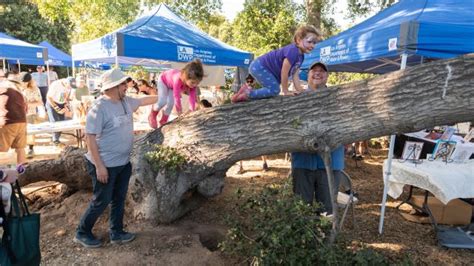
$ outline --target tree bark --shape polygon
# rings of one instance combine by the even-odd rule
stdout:
[[[321,30],[321,12],[323,5],[322,0],[305,0],[304,2],[306,11],[307,19],[307,24],[312,25],[318,29]]]
[[[90,176],[87,174],[84,156],[85,150],[76,148],[69,145],[60,155],[58,159],[37,161],[27,165],[25,173],[21,175],[19,179],[18,179],[21,186],[40,181],[56,181],[67,185],[69,189],[75,190],[86,189],[92,189],[92,182]]]
[[[136,217],[163,223],[171,222],[197,206],[205,198],[219,194],[222,189],[226,172],[235,162],[261,155],[295,151],[318,152],[331,150],[339,145],[390,134],[416,131],[434,126],[474,120],[474,54],[455,59],[438,61],[383,75],[376,78],[330,88],[292,97],[281,97],[222,106],[198,111],[177,119],[161,128],[137,138],[132,155],[133,174],[130,183],[130,199]],[[174,172],[163,169],[156,174],[143,155],[154,149],[152,143],[176,148],[188,161],[180,171]],[[76,167],[76,173],[66,172],[71,164],[81,164],[77,152],[72,159],[71,154],[53,162],[59,168],[41,168],[34,164],[27,167],[27,177],[31,171],[36,175],[64,181],[80,182],[72,179],[85,179],[84,167]],[[73,174],[75,178],[65,177]]]

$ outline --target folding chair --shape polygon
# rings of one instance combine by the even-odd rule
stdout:
[[[351,209],[352,217],[352,228],[354,229],[356,224],[355,223],[354,206],[359,200],[354,196],[354,192],[351,179],[349,175],[344,171],[340,171],[341,174],[339,175],[340,179],[340,183],[339,187],[340,191],[342,187],[344,192],[338,192],[337,201],[339,207],[343,209],[343,213],[340,219],[339,230],[342,230],[343,225],[349,209]],[[345,191],[349,191],[349,194],[346,194]]]

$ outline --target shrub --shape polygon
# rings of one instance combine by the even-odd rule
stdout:
[[[175,172],[182,168],[182,167],[186,162],[186,158],[182,155],[174,148],[156,144],[154,146],[154,150],[146,153],[145,158],[151,166],[154,171],[157,172],[164,170]]]
[[[318,206],[313,206],[306,204],[298,197],[293,196],[291,189],[291,181],[285,183],[268,186],[259,191],[255,190],[245,192],[240,189],[237,190],[236,195],[238,199],[236,207],[231,216],[226,219],[230,228],[224,241],[220,245],[221,250],[226,253],[243,257],[253,265],[383,265],[387,265],[388,261],[382,256],[373,251],[362,246],[350,249],[346,248],[347,243],[340,239],[332,247],[328,243],[331,221],[316,215]]]

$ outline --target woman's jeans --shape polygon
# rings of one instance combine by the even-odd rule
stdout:
[[[258,59],[252,62],[249,67],[249,71],[251,75],[255,78],[262,87],[262,88],[251,91],[249,95],[249,99],[258,99],[274,97],[280,94],[280,82],[262,65]]]
[[[93,198],[88,208],[81,219],[77,229],[77,234],[92,237],[92,229],[99,217],[111,202],[110,220],[109,218],[110,229],[110,233],[115,234],[119,234],[123,232],[123,225],[124,207],[132,168],[130,162],[126,165],[115,167],[107,167],[108,175],[108,182],[105,184],[97,181],[96,168],[89,160],[86,160],[88,173],[92,177],[93,187]]]

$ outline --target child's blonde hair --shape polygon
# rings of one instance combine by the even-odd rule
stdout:
[[[313,26],[311,25],[301,25],[295,32],[294,37],[294,42],[296,43],[298,38],[299,39],[301,40],[305,38],[308,33],[312,33],[316,35],[319,42],[322,38],[322,35],[320,31]]]
[[[200,81],[202,80],[204,76],[204,72],[202,62],[198,59],[194,59],[194,60],[186,64],[181,71],[185,76],[186,79],[194,80],[198,80]]]

